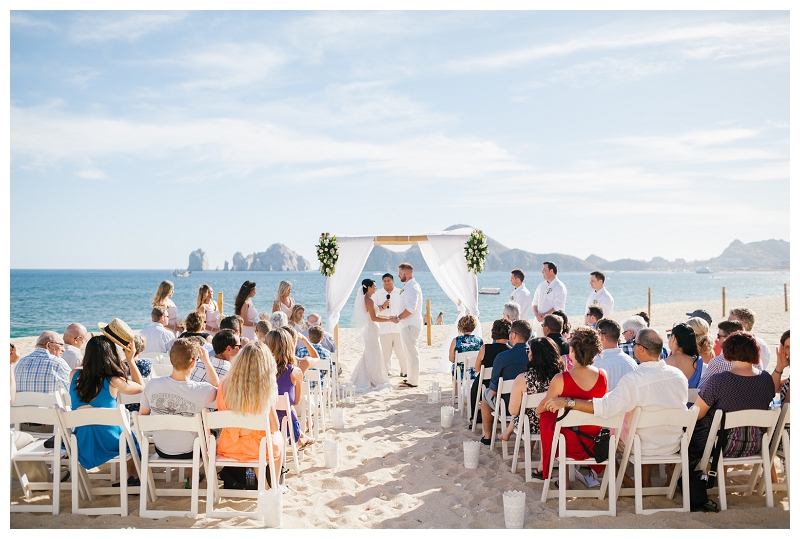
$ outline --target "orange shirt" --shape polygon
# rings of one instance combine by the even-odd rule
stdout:
[[[223,428],[216,447],[218,455],[236,460],[241,462],[259,460],[259,449],[261,440],[266,436],[266,432],[262,430],[254,430],[235,428]],[[284,440],[279,430],[272,433],[271,438],[274,459],[279,459],[283,451]],[[217,394],[217,410],[222,411],[228,410],[224,400],[224,383],[220,382]]]

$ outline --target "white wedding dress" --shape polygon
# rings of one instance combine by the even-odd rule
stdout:
[[[378,323],[371,320],[367,315],[363,292],[359,289],[359,293],[356,299],[356,306],[353,321],[355,327],[361,329],[364,340],[364,352],[355,367],[350,381],[356,386],[356,393],[361,394],[374,391],[388,391],[392,388],[380,344]]]

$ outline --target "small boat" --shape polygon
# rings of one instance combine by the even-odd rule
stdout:
[[[494,295],[499,295],[499,288],[483,287],[479,292],[479,294]]]
[[[707,267],[704,267],[696,269],[696,273],[701,274],[709,274],[713,273],[711,269]]]
[[[191,271],[187,270],[182,270],[176,269],[171,272],[172,276],[179,277],[188,277],[191,273]]]

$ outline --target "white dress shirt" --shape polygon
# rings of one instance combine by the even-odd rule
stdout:
[[[65,360],[71,369],[75,369],[82,366],[83,358],[83,353],[81,349],[69,344],[65,344],[65,348],[62,354],[61,358]]]
[[[567,290],[565,285],[556,277],[550,283],[544,281],[538,285],[534,295],[532,304],[538,307],[538,313],[544,313],[551,310],[564,310],[567,296]]]
[[[401,289],[394,287],[391,292],[387,292],[384,288],[379,288],[372,297],[374,304],[376,316],[389,317],[399,315],[403,310],[403,302],[400,296]],[[382,322],[378,324],[379,330],[379,334],[383,334],[400,333],[400,324],[395,324],[391,322]],[[381,310],[380,307],[386,300],[387,293],[389,295],[390,305],[388,309]]]
[[[524,284],[523,282],[519,287],[517,287],[511,295],[510,299],[518,304],[520,308],[520,320],[528,320],[532,314],[532,299],[531,294]]]
[[[637,369],[638,365],[635,360],[625,353],[619,348],[613,348],[609,349],[604,349],[600,355],[595,358],[594,366],[605,371],[607,375],[608,385],[608,391],[612,391],[618,384],[620,379],[625,375]]]
[[[766,342],[762,339],[753,335],[755,338],[760,348],[760,366],[761,370],[767,370],[770,360],[770,352],[769,347]]]
[[[146,338],[146,346],[144,352],[168,353],[171,348],[173,343],[176,339],[175,334],[171,331],[167,329],[159,322],[153,322],[139,332]]]
[[[594,414],[604,418],[609,418],[622,413],[630,412],[639,405],[645,412],[672,409],[686,410],[688,398],[688,381],[680,370],[667,364],[663,360],[642,362],[636,370],[622,377],[614,390],[602,397],[593,399]],[[637,429],[642,445],[642,453],[647,455],[676,453],[680,448],[680,440],[683,431],[681,427],[669,426],[660,426]],[[630,413],[623,424],[621,440],[626,440]]]
[[[606,319],[613,313],[614,303],[614,299],[604,286],[600,290],[596,291],[592,290],[587,300],[586,305],[587,308],[594,305],[599,306],[603,311],[603,315]]]
[[[421,288],[414,278],[406,281],[403,291],[399,296],[403,304],[400,310],[400,314],[405,310],[412,314],[401,320],[399,325],[402,327],[412,326],[421,329],[423,326],[422,307],[423,300]]]

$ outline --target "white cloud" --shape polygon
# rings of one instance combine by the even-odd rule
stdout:
[[[12,11],[10,15],[10,23],[13,29],[14,27],[21,28],[19,27],[35,28],[45,28],[51,30],[57,30],[56,26],[50,22],[33,16],[31,14],[17,11]]]
[[[111,12],[86,14],[78,17],[70,27],[68,35],[73,41],[100,41],[119,40],[134,41],[147,34],[160,30],[165,27],[181,21],[187,17],[189,13],[181,12],[167,12],[163,11],[143,12]]]
[[[63,80],[70,84],[72,84],[84,89],[88,87],[90,82],[100,76],[100,72],[96,70],[87,69],[83,70],[80,70],[69,75]]]
[[[224,43],[215,45],[203,51],[184,54],[167,61],[200,74],[199,78],[181,84],[185,89],[211,89],[222,90],[255,84],[262,81],[272,74],[289,59],[287,55],[278,50],[257,43],[241,44]]]
[[[97,168],[92,167],[86,169],[80,170],[75,173],[76,176],[85,179],[100,180],[109,179],[109,176],[101,170]]]

